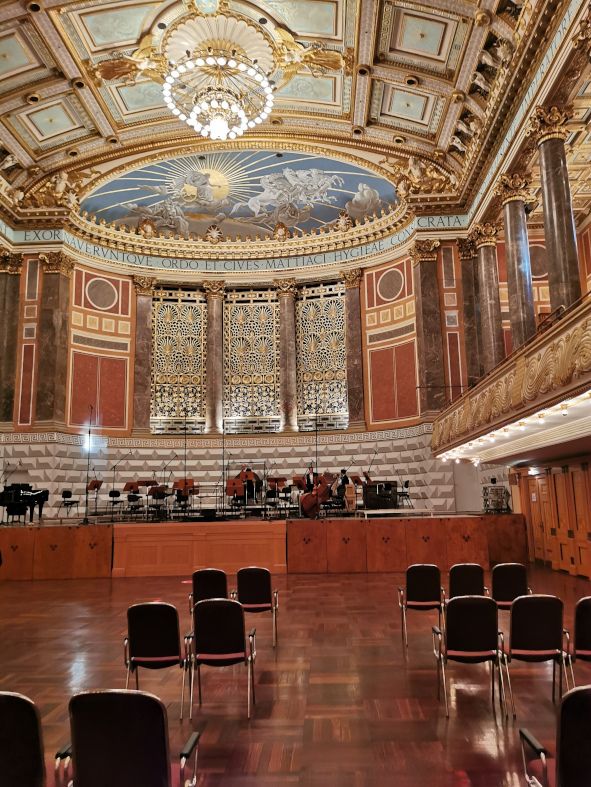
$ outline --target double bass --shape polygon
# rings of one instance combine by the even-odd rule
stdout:
[[[302,494],[300,498],[300,505],[302,513],[308,518],[313,519],[318,517],[322,504],[327,502],[331,496],[331,486],[335,480],[333,474],[325,473],[319,477],[316,485],[313,491]]]

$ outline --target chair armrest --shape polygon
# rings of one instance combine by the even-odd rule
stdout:
[[[253,662],[256,658],[256,628],[252,628],[249,632],[248,636],[249,642],[249,657]]]
[[[568,629],[564,628],[563,629],[563,636],[565,645],[564,650],[567,655],[570,653],[570,633]]]
[[[398,589],[398,598],[399,606],[401,609],[404,605],[404,597],[405,591],[403,587],[399,586]]]
[[[525,728],[520,728],[519,733],[521,742],[527,744],[533,751],[539,758],[542,754],[547,756],[548,752],[546,748]]]
[[[192,616],[193,608],[193,594],[191,591],[188,595],[189,601],[189,612]]]
[[[442,637],[442,633],[439,627],[434,625],[433,627],[432,625],[432,631],[433,635],[440,637]]]
[[[490,590],[488,586],[484,586],[484,592],[485,596],[489,597],[490,595]]]
[[[441,629],[437,626],[432,626],[433,653],[438,661],[440,661],[442,657],[442,639],[443,637]]]
[[[124,639],[123,643],[124,651],[124,663],[126,667],[128,667],[130,662],[129,645],[129,640],[127,636]]]
[[[58,775],[61,767],[63,766],[63,777],[65,778],[68,771],[72,753],[72,744],[69,742],[61,747],[55,754],[54,758],[55,762],[56,783],[60,783],[63,779]]]
[[[238,593],[236,589],[231,589],[229,595],[230,599],[234,600],[238,600]]]
[[[180,785],[186,785],[184,784],[195,785],[196,783],[197,762],[198,752],[198,743],[200,738],[201,732],[193,732],[183,747],[180,753]],[[195,757],[193,767],[193,778],[189,781],[185,782],[185,768],[186,762],[194,750],[195,752]]]
[[[275,609],[279,609],[279,591],[274,589],[273,594],[273,600]]]
[[[443,586],[441,586],[440,589],[440,596],[442,604],[445,605],[446,601],[446,595],[445,590]]]
[[[532,595],[533,593],[533,592],[532,588],[528,586],[527,591],[528,595]]]

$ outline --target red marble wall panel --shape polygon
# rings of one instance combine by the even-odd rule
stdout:
[[[397,418],[405,418],[418,415],[418,408],[416,382],[417,373],[416,366],[416,342],[413,341],[398,345],[395,348],[396,393],[397,413]]]
[[[35,344],[23,344],[21,358],[20,391],[19,401],[18,424],[21,426],[31,425],[32,421],[32,412],[34,388],[35,356]]]
[[[24,261],[20,284],[20,306],[19,315],[15,397],[14,404],[14,429],[27,431],[33,427],[36,395],[38,356],[38,325],[42,284],[41,265],[37,257],[27,256]]]
[[[578,235],[578,249],[581,274],[581,281],[583,292],[591,291],[591,224]]]
[[[370,363],[371,409],[371,421],[386,421],[397,418],[395,358],[392,347],[370,351],[369,357]]]
[[[74,306],[102,313],[123,316],[131,316],[131,289],[129,280],[116,277],[111,277],[89,271],[85,269],[77,269],[75,273],[74,290]]]
[[[124,428],[126,424],[127,380],[127,358],[101,357],[99,367],[99,403],[98,412],[100,425],[106,428]]]
[[[72,354],[72,391],[70,411],[70,424],[80,426],[88,424],[91,405],[94,413],[94,423],[100,428],[126,428],[127,394],[127,377],[128,361],[124,358],[106,357],[75,351]]]
[[[461,263],[456,243],[443,243],[439,250],[437,259],[444,358],[444,370],[446,390],[446,399],[450,401],[462,393],[467,384],[467,365],[465,355],[464,344],[462,276]]]
[[[72,382],[72,395],[70,405],[70,423],[76,425],[87,425],[89,421],[90,406],[97,415],[97,389],[99,358],[97,356],[79,352],[72,352],[72,358],[71,376]]]

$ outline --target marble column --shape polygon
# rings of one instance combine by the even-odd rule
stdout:
[[[340,272],[345,284],[345,301],[347,385],[349,426],[364,428],[365,423],[363,364],[362,329],[361,318],[360,285],[363,279],[363,273],[360,268]]]
[[[298,431],[297,395],[297,380],[296,371],[297,367],[295,305],[297,290],[295,279],[280,279],[273,281],[278,294],[280,313],[280,399],[281,431]]]
[[[477,266],[480,303],[481,334],[482,340],[481,359],[485,374],[501,361],[505,356],[500,301],[496,248],[498,229],[493,223],[477,224],[469,237],[477,248]]]
[[[447,399],[446,395],[443,344],[440,299],[437,272],[437,250],[440,244],[439,240],[418,240],[414,244],[411,254],[413,269],[413,279],[415,299],[418,367],[418,395],[420,414],[439,411],[444,407]]]
[[[206,386],[205,428],[206,433],[222,433],[223,427],[223,314],[225,287],[225,282],[217,280],[203,281],[203,288],[206,294],[207,304],[207,333]]]
[[[23,261],[22,255],[6,253],[0,257],[0,423],[12,423],[13,419],[14,401],[16,378],[16,365],[20,300],[20,277]]]
[[[134,431],[148,433],[150,429],[151,395],[152,339],[152,297],[156,279],[143,276],[134,276],[133,281],[136,294],[136,318],[135,341],[134,376],[134,387],[133,396],[134,408],[133,425]]]
[[[480,313],[478,279],[476,273],[476,264],[477,253],[475,245],[467,239],[458,239],[458,245],[461,267],[463,306],[462,316],[464,332],[464,346],[466,361],[468,386],[473,386],[482,375],[480,358],[481,346]]]
[[[502,199],[508,286],[509,307],[513,346],[513,350],[522,345],[536,333],[536,326],[529,246],[527,227],[526,203],[531,199],[528,191],[530,176],[524,173],[502,174],[496,187],[496,194]]]
[[[550,108],[537,106],[532,118],[529,133],[534,135],[539,149],[539,161],[542,190],[545,241],[547,253],[549,286],[551,307],[553,311],[562,306],[567,307],[581,297],[581,288],[576,233],[570,190],[564,142],[568,132],[566,124],[572,113],[568,110],[554,106]]]
[[[38,351],[39,355],[35,421],[42,422],[53,428],[65,426],[66,416],[66,387],[68,364],[68,334],[70,303],[70,284],[75,261],[60,251],[38,255],[43,268],[43,277],[38,326]]]

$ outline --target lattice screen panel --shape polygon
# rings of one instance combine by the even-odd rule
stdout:
[[[348,412],[345,331],[345,307],[344,286],[340,284],[312,287],[303,287],[296,302],[297,391],[298,397],[298,422],[300,430],[307,431],[317,429],[340,429],[348,427]]]
[[[159,290],[154,294],[152,310],[152,370],[151,431],[155,433],[183,433],[186,427],[189,433],[200,433],[204,429],[207,308],[204,296],[200,293],[192,292]]]
[[[225,429],[226,433],[278,431],[280,424],[279,397],[280,393],[279,324],[279,306],[275,291],[236,291],[227,294],[224,306],[224,409]]]

